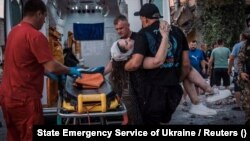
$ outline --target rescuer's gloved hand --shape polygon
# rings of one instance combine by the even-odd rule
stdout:
[[[82,77],[81,76],[80,70],[79,72],[77,67],[70,67],[70,69],[68,75],[69,75],[76,78],[78,77]]]

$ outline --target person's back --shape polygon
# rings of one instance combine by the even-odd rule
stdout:
[[[178,85],[181,71],[180,68],[181,67],[180,60],[182,60],[182,56],[181,54],[182,50],[185,45],[181,44],[180,44],[183,37],[181,32],[179,28],[172,26],[169,35],[169,39],[171,43],[171,46],[169,51],[168,51],[165,63],[160,67],[155,69],[148,69],[144,70],[145,72],[145,82],[149,84],[155,84],[159,85],[164,86]],[[148,41],[143,43],[141,42],[135,42],[135,46],[139,46],[138,43],[141,46],[145,46],[145,55],[150,57],[155,56],[156,53],[158,49],[162,38],[159,32],[159,21],[157,21],[150,26],[145,28],[141,30],[138,34],[144,37]]]
[[[228,88],[230,84],[230,77],[228,73],[228,61],[230,54],[230,50],[228,48],[224,47],[224,41],[221,39],[220,39],[216,42],[218,43],[218,47],[214,49],[213,50],[209,61],[209,65],[211,68],[211,64],[214,63],[214,78],[216,86],[219,87],[221,84],[221,79],[223,79],[223,86],[225,86],[225,88]]]
[[[214,60],[214,68],[228,68],[228,59],[230,55],[230,50],[228,48],[224,47],[219,47],[217,48],[216,48],[213,50],[211,55],[213,56]]]
[[[172,25],[168,36],[163,39],[161,33],[159,32],[160,24],[159,20],[160,16],[158,8],[152,4],[145,4],[138,13],[134,14],[141,17],[143,28],[139,31],[138,36],[135,41],[134,53],[129,61],[124,67],[128,70],[133,70],[142,64],[137,63],[141,61],[143,57],[150,57],[155,58],[157,50],[158,50],[160,45],[162,45],[162,41],[169,40],[170,42],[170,46],[164,46],[168,50],[165,57],[161,61],[163,62],[155,63],[151,64],[148,69],[144,69],[145,75],[143,85],[144,83],[144,88],[143,92],[138,96],[138,100],[139,104],[142,114],[144,124],[155,124],[168,123],[171,119],[172,115],[179,103],[181,99],[183,91],[179,83],[182,69],[180,68],[184,66],[182,60],[183,60],[183,54],[185,54],[186,63],[187,63],[189,67],[188,51],[188,47],[186,39],[184,33],[178,28]]]

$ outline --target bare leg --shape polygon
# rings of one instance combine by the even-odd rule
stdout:
[[[194,85],[190,80],[186,78],[183,82],[183,86],[186,91],[186,92],[190,98],[192,104],[190,109],[189,112],[193,114],[201,115],[206,116],[216,115],[217,113],[216,111],[207,107],[201,103],[197,94],[197,92]]]
[[[186,92],[190,98],[191,102],[195,105],[197,105],[200,101],[197,94],[194,84],[188,79],[184,79],[183,84],[183,86]]]
[[[212,87],[206,82],[204,78],[202,78],[202,77],[193,67],[187,77],[188,80],[189,78],[189,81],[200,87],[203,91],[210,93],[214,92],[213,91]]]

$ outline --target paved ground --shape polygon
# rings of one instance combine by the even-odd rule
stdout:
[[[183,106],[182,102],[180,104],[175,112],[171,121],[170,124],[175,125],[243,125],[244,123],[244,112],[242,111],[234,111],[230,109],[234,106],[235,106],[233,97],[230,97],[226,99],[217,102],[211,103],[206,103],[205,100],[205,96],[200,96],[200,98],[204,104],[211,108],[212,108],[216,109],[218,113],[216,116],[210,117],[195,115],[188,113],[188,111],[190,107],[190,103],[189,102],[188,106]],[[5,140],[6,132],[6,127],[3,121],[2,114],[0,110],[0,121],[1,121],[3,125],[0,129],[0,141],[4,141]]]
[[[190,108],[190,102],[187,107],[182,104],[180,104],[177,109],[173,116],[172,120],[171,120],[170,124],[177,125],[175,124],[186,125],[243,125],[244,123],[244,121],[245,115],[243,111],[235,111],[231,108],[235,106],[234,98],[232,97],[227,98],[223,100],[212,103],[206,103],[205,100],[205,96],[200,96],[200,98],[204,104],[211,108],[215,109],[217,111],[217,115],[210,117],[195,115],[189,113],[188,111]]]

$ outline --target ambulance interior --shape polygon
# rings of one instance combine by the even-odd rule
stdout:
[[[110,58],[110,47],[114,41],[118,39],[118,36],[115,31],[113,24],[114,17],[120,14],[119,5],[123,5],[124,9],[126,5],[124,1],[112,0],[44,0],[47,6],[47,16],[46,21],[41,31],[47,37],[54,56],[57,61],[64,63],[64,58],[63,49],[71,47],[74,54],[78,60],[80,65],[86,67],[92,67],[105,66],[108,62]],[[58,83],[44,76],[44,85],[42,102],[45,116],[47,118],[54,121],[57,114],[58,107],[57,106],[59,89],[58,87]],[[19,23],[22,17],[22,7],[26,0],[5,0],[3,5],[5,6],[3,22],[4,25],[2,30],[5,29],[5,33],[2,37],[2,48],[4,51],[4,41],[12,27]]]
[[[47,6],[47,16],[46,21],[41,31],[47,38],[52,49],[55,59],[64,64],[64,57],[63,50],[66,48],[72,48],[73,53],[79,61],[79,65],[88,68],[103,66],[107,64],[110,59],[110,48],[113,42],[119,38],[115,30],[113,23],[114,18],[120,14],[122,14],[128,17],[130,24],[131,31],[138,31],[141,27],[139,17],[134,17],[133,13],[139,9],[143,3],[154,2],[162,12],[162,0],[43,0]],[[1,33],[1,51],[4,50],[4,42],[12,27],[19,23],[22,18],[22,6],[28,0],[2,0],[3,4],[4,14],[0,24],[2,24],[0,30],[5,31]],[[42,102],[44,109],[44,115],[47,117],[55,117],[57,114],[57,106],[59,89],[57,82],[54,81],[44,76],[44,86]],[[0,52],[1,57],[0,62],[4,62],[3,57]]]

